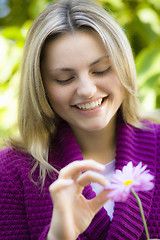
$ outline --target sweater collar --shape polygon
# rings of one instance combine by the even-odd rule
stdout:
[[[156,138],[154,130],[146,129],[144,130],[135,128],[126,124],[122,120],[118,122],[117,133],[116,160],[116,169],[121,169],[131,160],[135,166],[141,161],[148,166],[151,174],[156,175]],[[94,235],[97,239],[98,235],[103,231],[104,225],[108,230],[107,239],[128,239],[132,240],[139,239],[144,229],[138,205],[135,198],[131,195],[125,203],[115,203],[113,218],[110,225],[109,217],[103,207],[93,220],[94,226],[93,226],[92,222],[89,228],[85,231],[88,235],[92,235],[91,239],[93,239],[93,234],[95,226],[99,222],[105,221],[106,225],[102,224],[96,228]],[[53,166],[59,170],[75,160],[83,160],[80,148],[76,142],[74,137],[69,127],[66,122],[61,122],[56,136],[50,152],[49,159]],[[147,221],[149,214],[151,208],[154,190],[146,192],[139,192],[138,194],[142,202],[146,219]],[[95,194],[92,190],[90,185],[85,188],[83,194],[88,199],[94,198]]]
[[[116,159],[116,169],[122,169],[129,161],[133,161],[132,162],[135,167],[142,160],[143,165],[147,165],[147,169],[149,169],[151,174],[156,177],[156,135],[152,125],[148,123],[148,127],[153,129],[138,129],[126,124],[121,120],[118,125],[117,134]],[[142,219],[140,215],[140,211],[136,200],[131,193],[128,199],[125,203],[116,203],[114,209],[113,220],[111,224],[109,234],[111,234],[111,239],[114,238],[114,234],[120,239],[125,239],[126,237],[131,240],[139,239],[144,229]],[[146,192],[139,192],[138,195],[141,199],[146,220],[148,219],[153,199],[154,189]],[[119,237],[117,236],[117,232],[119,233]]]

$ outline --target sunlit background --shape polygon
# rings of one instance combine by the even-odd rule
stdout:
[[[160,0],[100,0],[102,1],[95,1],[100,3],[106,10],[110,12],[125,31],[128,37],[132,47],[135,59],[138,77],[139,95],[144,108],[150,110],[157,108],[160,108]],[[21,57],[25,38],[30,25],[37,15],[50,4],[55,1],[39,0],[0,0],[0,139],[7,137],[7,136],[15,134],[17,130],[16,124],[17,108],[17,99],[19,80]]]

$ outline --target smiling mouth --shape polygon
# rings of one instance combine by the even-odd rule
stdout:
[[[89,103],[83,104],[77,104],[76,107],[81,110],[92,110],[102,105],[104,101],[104,98],[100,98],[96,100]]]

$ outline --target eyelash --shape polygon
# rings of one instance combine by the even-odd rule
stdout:
[[[66,84],[72,81],[75,77],[76,76],[74,76],[70,78],[65,80],[60,80],[56,79],[56,81],[57,83],[65,85]],[[105,70],[100,72],[92,72],[93,75],[103,75],[108,72],[113,68],[111,66],[109,67]]]
[[[112,67],[111,66],[109,67],[105,70],[100,72],[93,72],[94,75],[103,75],[111,70]]]
[[[56,82],[60,84],[64,84],[64,85],[73,80],[75,78],[73,77],[70,78],[65,80],[60,80],[56,79]]]

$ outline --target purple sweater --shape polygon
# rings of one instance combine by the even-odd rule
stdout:
[[[35,240],[39,239],[43,240],[46,239],[47,234],[50,224],[53,206],[48,189],[53,180],[47,175],[44,188],[42,191],[40,185],[33,183],[30,179],[30,171],[34,163],[33,158],[29,155],[9,148],[0,152],[0,239],[6,240],[29,239]],[[144,192],[139,192],[139,197],[141,198],[151,238],[160,238],[160,125],[150,124],[152,129],[143,130],[128,126],[123,122],[119,122],[117,131],[116,169],[120,169],[131,160],[135,166],[141,161],[145,164],[147,164],[150,171],[155,177],[155,187],[152,191]],[[97,213],[87,230],[77,238],[80,240],[86,240],[90,239],[101,240],[134,240],[138,239],[142,240],[146,239],[142,222],[137,203],[134,197],[131,194],[126,203],[115,203],[113,218],[111,222],[106,210],[103,208]],[[49,154],[49,162],[59,170],[71,162],[77,160],[83,160],[80,149],[75,140],[70,129],[64,121],[60,126],[55,139],[52,141]],[[95,194],[90,185],[83,190],[84,196],[88,199],[94,198]],[[38,179],[38,170],[36,170],[32,177],[36,182]],[[58,177],[55,174],[55,179]]]

